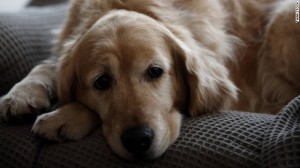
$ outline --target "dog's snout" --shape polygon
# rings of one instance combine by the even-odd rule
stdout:
[[[121,139],[124,146],[129,152],[135,155],[141,154],[147,151],[150,147],[152,143],[154,136],[153,130],[151,128],[145,127],[133,127],[128,129],[122,134]]]

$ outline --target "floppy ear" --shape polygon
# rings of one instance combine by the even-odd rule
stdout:
[[[74,45],[75,41],[74,42],[74,43],[67,44],[66,48],[68,48],[67,50],[63,52],[61,57],[58,61],[58,65],[57,88],[57,93],[60,104],[63,105],[71,102],[75,100],[76,85],[77,81],[75,70],[75,65],[73,62],[73,58],[71,52],[71,45]]]
[[[229,72],[222,61],[218,59],[214,52],[204,48],[192,40],[185,39],[186,41],[184,42],[178,38],[173,35],[168,36],[171,46],[172,50],[174,59],[182,65],[185,70],[184,78],[187,78],[189,100],[188,101],[188,113],[192,116],[196,116],[206,112],[211,112],[225,108],[230,105],[232,101],[237,99],[237,89],[229,77]]]

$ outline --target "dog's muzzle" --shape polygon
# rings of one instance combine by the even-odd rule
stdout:
[[[146,127],[136,126],[137,127],[133,127],[126,130],[124,132],[121,136],[121,138],[123,145],[126,149],[128,151],[134,155],[134,156],[139,157],[139,155],[143,156],[147,151],[150,147],[153,141],[154,135],[153,130],[150,128]]]

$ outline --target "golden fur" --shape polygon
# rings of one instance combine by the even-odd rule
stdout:
[[[233,110],[277,113],[286,103],[299,94],[300,88],[299,73],[300,51],[299,46],[300,27],[294,23],[293,0],[281,2],[273,0],[255,0],[251,1],[225,0],[216,0],[212,1],[202,0],[171,0],[167,1],[153,0],[73,0],[68,19],[60,36],[56,50],[59,57],[58,62],[41,64],[32,71],[25,79],[15,86],[1,101],[2,113],[5,118],[50,107],[50,98],[57,94],[62,107],[50,113],[39,115],[33,127],[33,131],[50,139],[59,140],[60,135],[70,139],[80,139],[90,132],[99,123],[97,115],[101,120],[102,130],[110,146],[116,153],[125,158],[135,157],[123,147],[120,138],[124,130],[139,125],[145,125],[153,130],[155,135],[151,146],[145,154],[146,158],[155,158],[161,155],[178,137],[181,123],[181,113],[186,112],[193,117],[206,113],[222,110]],[[104,74],[108,75],[112,80],[109,90],[101,90],[94,88],[95,79]],[[158,66],[163,70],[163,74],[157,79],[149,79],[146,73],[151,66]]]

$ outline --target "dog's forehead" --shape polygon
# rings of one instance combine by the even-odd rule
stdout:
[[[151,65],[156,64],[160,65],[166,68],[169,67],[170,62],[170,58],[169,54],[164,46],[149,42],[144,42],[140,40],[131,40],[134,38],[128,38],[127,40],[123,40],[112,42],[101,42],[97,43],[93,49],[92,53],[91,60],[98,60],[99,64],[105,67],[110,69],[113,67],[114,69],[118,68],[121,71],[129,71],[133,70],[138,71],[142,71]]]
[[[107,40],[111,39],[111,42],[119,42],[120,47],[122,44],[131,45],[140,45],[147,44],[145,45],[155,44],[160,45],[165,42],[161,32],[162,26],[155,20],[145,15],[134,12],[129,11],[117,10],[110,13],[98,19],[95,24],[91,27],[90,31],[89,31],[91,35],[95,37],[100,38]],[[152,46],[147,46],[150,47]]]
[[[111,56],[115,56],[120,62],[129,66],[132,64],[140,64],[144,62],[156,60],[165,59],[167,58],[162,58],[168,56],[168,47],[162,33],[158,31],[154,28],[144,23],[136,22],[127,22],[122,20],[118,20],[114,24],[100,25],[98,27],[94,27],[91,34],[94,40],[94,45],[92,55],[102,57],[107,60],[111,58]]]

